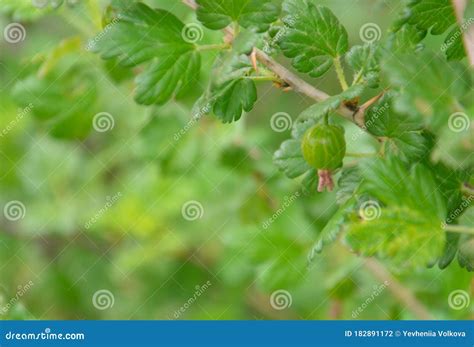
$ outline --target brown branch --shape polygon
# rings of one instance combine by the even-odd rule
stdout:
[[[474,67],[474,25],[470,25],[464,29],[462,28],[464,21],[464,12],[467,6],[467,0],[452,0],[452,2],[456,17],[463,39],[465,50],[471,67]]]
[[[427,320],[432,320],[433,316],[429,312],[425,306],[417,299],[409,289],[404,286],[394,277],[391,274],[383,265],[373,258],[369,258],[365,260],[365,264],[377,280],[383,282],[387,281],[388,285],[387,288],[400,303],[404,304],[406,309],[410,310],[418,319]]]
[[[296,91],[309,97],[318,102],[324,101],[330,97],[327,93],[319,90],[302,79],[277,62],[260,49],[254,48],[253,52],[260,63],[264,65],[290,86]],[[365,126],[363,114],[366,108],[361,108],[355,112],[345,105],[340,105],[342,106],[338,109],[338,113],[348,120],[354,123],[365,130]],[[182,0],[183,3],[194,10],[198,9],[195,0]],[[226,36],[233,36],[233,31],[231,27],[228,27],[224,29]],[[377,96],[374,101],[379,100]]]

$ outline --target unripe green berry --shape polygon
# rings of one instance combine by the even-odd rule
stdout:
[[[342,166],[342,162],[346,151],[346,145],[344,137],[344,128],[338,125],[318,124],[307,130],[303,137],[301,147],[304,159],[315,169],[332,171]]]

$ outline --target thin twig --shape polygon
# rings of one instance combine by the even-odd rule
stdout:
[[[391,274],[383,265],[373,258],[369,258],[365,260],[365,266],[379,281],[383,282],[387,281],[388,283],[387,288],[397,300],[405,305],[406,309],[410,310],[418,319],[427,320],[433,319],[433,317],[422,303],[413,295],[412,291],[403,285],[394,277]]]

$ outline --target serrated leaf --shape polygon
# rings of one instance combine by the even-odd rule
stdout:
[[[359,168],[355,166],[355,167],[344,168],[342,171],[338,181],[338,190],[336,193],[336,199],[338,204],[342,205],[351,198],[352,198],[360,185],[362,180],[359,170]]]
[[[428,138],[422,133],[423,123],[414,121],[408,117],[398,113],[393,109],[392,100],[392,95],[386,94],[365,112],[365,125],[367,130],[371,133],[379,137],[386,137],[388,144],[387,149],[402,157],[403,160],[419,160],[428,154],[429,144]]]
[[[337,237],[343,229],[344,224],[350,214],[354,209],[357,201],[354,196],[342,204],[337,211],[331,218],[327,223],[321,232],[319,236],[312,249],[310,256],[310,261],[315,255],[315,253],[320,253],[323,249],[323,247],[328,245],[335,241]]]
[[[348,48],[348,36],[346,30],[340,23],[336,17],[327,7],[314,5],[313,3],[307,0],[286,0],[283,5],[285,16],[282,20],[287,27],[284,33],[278,43],[285,56],[292,58],[292,65],[300,72],[307,73],[313,77],[318,77],[324,74],[333,65],[333,59],[341,56],[347,52]]]
[[[219,30],[224,28],[233,22],[237,22],[244,27],[255,27],[260,31],[264,31],[268,29],[269,25],[277,19],[280,12],[280,6],[272,0],[197,0],[198,7],[197,12],[198,20],[206,27],[213,30]]]
[[[381,55],[380,48],[375,42],[370,44],[366,44],[362,46],[353,46],[347,54],[346,59],[347,63],[351,66],[354,71],[354,83],[358,83],[361,81],[365,81],[369,87],[376,88],[379,82],[380,64],[379,66]]]
[[[346,241],[355,251],[367,256],[377,256],[383,259],[388,259],[395,267],[424,266],[434,261],[442,252],[444,246],[445,234],[438,220],[429,217],[415,210],[404,207],[388,207],[381,210],[379,217],[372,220],[361,220],[355,219],[347,225]]]
[[[453,24],[456,22],[454,11],[451,0],[415,0],[410,2],[408,7],[409,9],[408,23],[415,25],[425,30],[430,30],[431,34],[436,35],[442,34],[445,31]]]
[[[437,56],[428,51],[418,55],[388,55],[381,66],[389,81],[394,88],[400,91],[394,97],[394,104],[396,111],[402,114],[410,115],[419,121],[423,121],[431,128],[436,130],[446,125],[449,116],[458,109],[457,103],[462,103],[471,88],[471,82],[468,68],[458,63],[449,63],[443,58]]]
[[[198,77],[200,66],[200,57],[195,51],[195,45],[184,40],[182,33],[184,25],[179,19],[169,12],[164,10],[155,10],[142,3],[136,3],[125,9],[119,9],[118,21],[111,23],[89,43],[91,50],[99,53],[103,59],[115,59],[124,66],[133,67],[146,62],[151,63],[146,70],[137,77],[138,88],[136,98],[137,102],[144,104],[162,104],[174,96],[181,94],[190,86],[190,82]]]
[[[441,48],[445,51],[446,57],[448,61],[456,60],[460,60],[466,56],[466,52],[464,47],[463,38],[463,31],[461,31],[460,27],[456,25],[448,34]]]
[[[300,176],[312,168],[307,164],[302,155],[301,148],[301,141],[294,139],[290,139],[292,140],[287,140],[282,143],[279,149],[275,152],[273,161],[280,171],[284,172],[287,177],[291,178],[295,178]]]
[[[423,29],[419,28],[414,25],[407,24],[405,23],[399,27],[394,29],[390,35],[388,39],[387,48],[393,53],[405,53],[412,52],[416,50],[420,47],[420,42],[426,37],[427,31]]]
[[[378,159],[373,159],[362,162],[360,170],[363,180],[361,191],[365,192],[371,196],[376,198],[384,204],[388,206],[402,206],[410,208],[428,216],[433,219],[438,219],[440,224],[446,217],[447,212],[446,207],[446,202],[438,190],[438,185],[431,170],[427,166],[420,164],[413,165],[410,169],[399,158],[389,157],[384,160]]]
[[[252,108],[257,99],[257,90],[255,84],[252,80],[244,78],[238,78],[240,79],[233,80],[223,85],[221,90],[219,91],[218,96],[213,108],[213,111],[217,117],[221,119],[223,123],[228,123],[239,120],[243,111],[249,112]]]
[[[474,238],[470,238],[468,239],[463,241],[459,248],[458,259],[460,266],[473,273],[474,269]]]
[[[314,104],[303,111],[298,117],[294,127],[295,130],[294,135],[299,135],[296,137],[301,137],[305,133],[296,128],[300,122],[304,123],[309,119],[313,119],[318,122],[321,118],[321,117],[328,113],[335,111],[339,108],[344,101],[351,100],[358,97],[363,93],[364,89],[364,85],[355,85],[348,88],[348,89],[337,95],[332,96],[323,101]]]
[[[145,71],[136,78],[137,87],[135,99],[138,103],[147,105],[154,104],[162,104],[168,101],[174,96],[178,96],[189,88],[194,83],[198,80],[201,61],[199,53],[194,51],[190,51],[181,55],[177,58],[175,55],[152,62]]]

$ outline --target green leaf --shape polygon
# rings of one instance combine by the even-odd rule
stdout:
[[[346,31],[335,16],[327,7],[317,6],[307,0],[286,0],[283,5],[285,16],[282,20],[287,27],[284,33],[278,43],[285,56],[292,58],[292,65],[300,72],[307,73],[313,77],[318,77],[324,74],[333,65],[333,59],[341,56],[347,52],[348,48],[348,36]]]
[[[280,12],[280,6],[272,0],[197,0],[198,7],[197,12],[198,20],[206,27],[213,30],[219,30],[224,28],[233,22],[237,22],[244,27],[255,27],[260,31],[264,31],[268,29],[269,25],[277,19]]]
[[[136,99],[139,104],[163,104],[174,96],[178,96],[188,89],[193,83],[189,83],[198,78],[200,67],[200,58],[193,44],[185,41],[182,34],[184,24],[170,12],[163,10],[154,10],[142,3],[136,3],[125,9],[117,15],[119,20],[111,23],[88,44],[91,50],[99,53],[103,59],[115,59],[124,66],[133,67],[146,62],[151,63],[137,78],[137,90]]]
[[[446,31],[450,26],[456,22],[454,11],[450,0],[415,0],[410,2],[408,8],[409,10],[408,23],[415,25],[420,28],[426,30],[430,30],[431,34],[438,35]]]
[[[276,166],[282,171],[283,171],[288,178],[295,178],[300,176],[312,168],[307,164],[302,155],[301,148],[301,140],[291,139],[283,142],[280,147],[275,153],[273,159]]]
[[[396,267],[409,267],[425,266],[433,261],[442,253],[445,239],[445,234],[439,222],[415,210],[405,207],[388,207],[381,210],[379,218],[361,221],[357,218],[347,225],[346,241],[355,251],[367,256],[377,256],[383,259],[388,259]]]
[[[383,70],[392,86],[400,91],[394,98],[394,106],[397,112],[415,117],[419,121],[423,121],[431,128],[436,130],[445,125],[450,115],[458,110],[458,103],[462,104],[471,88],[469,68],[457,63],[450,63],[428,51],[418,55],[388,55],[381,65]]]
[[[410,24],[404,24],[399,27],[394,29],[388,38],[387,47],[392,53],[405,53],[412,52],[420,48],[420,42],[426,37],[427,31]]]
[[[336,193],[336,197],[337,203],[341,205],[353,197],[361,183],[362,179],[358,167],[354,165],[354,167],[343,168],[340,176],[338,182],[338,190]]]
[[[378,158],[365,161],[361,163],[361,172],[363,179],[361,190],[362,191],[377,199],[387,206],[403,206],[411,209],[416,210],[432,219],[437,219],[439,224],[443,223],[447,213],[445,200],[438,190],[438,184],[432,172],[427,166],[420,164],[414,165],[410,168],[406,165],[398,158],[391,156],[382,160]]]
[[[461,267],[466,268],[468,271],[473,272],[474,270],[474,238],[470,238],[463,242],[459,248],[458,259],[458,261]]]
[[[221,90],[219,92],[217,100],[214,105],[213,110],[216,116],[221,119],[223,123],[228,123],[239,120],[243,111],[249,112],[252,108],[257,99],[257,92],[255,84],[252,80],[244,78],[238,78],[240,79],[233,80],[223,85]]]
[[[25,108],[32,104],[32,114],[46,126],[51,136],[66,139],[81,139],[87,136],[92,127],[92,120],[95,113],[93,109],[97,96],[96,78],[82,64],[64,69],[60,67],[44,77],[32,75],[23,80],[18,81],[12,91],[12,96],[18,104]]]
[[[363,80],[370,87],[375,88],[378,86],[379,82],[380,65],[379,65],[381,54],[379,46],[375,43],[367,44],[361,46],[353,46],[346,56],[346,62],[354,69],[354,82],[358,83]]]
[[[343,102],[359,97],[363,93],[364,89],[364,85],[355,85],[348,88],[348,89],[337,95],[332,96],[323,101],[314,104],[306,109],[298,116],[297,121],[294,126],[295,131],[294,135],[299,138],[303,135],[304,131],[300,131],[303,130],[298,128],[300,122],[305,122],[309,119],[314,119],[312,120],[318,121],[326,114],[337,110]]]
[[[422,133],[423,123],[414,121],[408,117],[397,113],[393,108],[391,95],[386,94],[365,112],[365,125],[367,130],[371,133],[379,137],[387,137],[388,147],[387,149],[402,157],[402,159],[407,161],[414,160],[418,160],[426,156],[430,148],[428,138]]]
[[[456,60],[460,60],[466,56],[466,52],[464,47],[463,38],[463,32],[457,24],[448,34],[441,48],[444,50],[448,61]]]
[[[344,225],[348,218],[351,212],[353,212],[356,205],[356,200],[354,196],[342,204],[337,211],[331,218],[321,232],[316,242],[313,247],[309,257],[310,262],[314,257],[316,253],[320,253],[323,249],[323,247],[328,245],[334,242],[339,234],[343,229]]]

